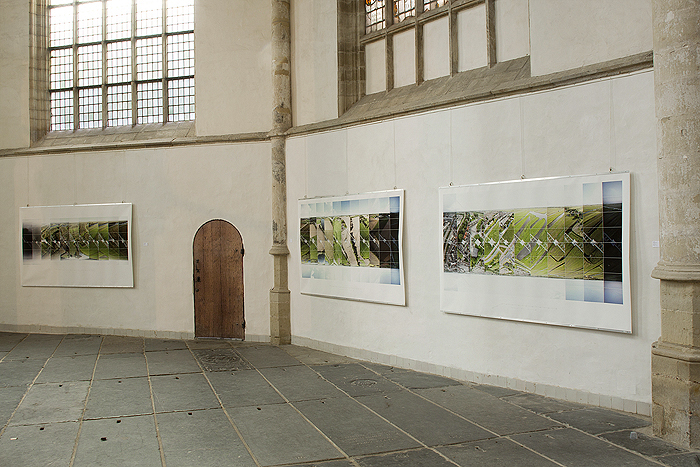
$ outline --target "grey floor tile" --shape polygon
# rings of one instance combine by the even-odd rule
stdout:
[[[505,438],[494,439],[437,448],[440,452],[461,466],[502,467],[554,467],[555,463]]]
[[[317,350],[293,345],[284,345],[279,348],[281,348],[290,355],[305,365],[331,365],[349,363],[357,363],[354,359]]]
[[[8,428],[0,439],[0,465],[5,466],[39,467],[54,466],[69,466],[79,427],[78,422],[68,422],[66,423],[55,423],[42,425],[20,426],[12,426]]]
[[[79,440],[74,466],[79,467],[110,466],[124,466],[157,467],[162,466],[153,415],[148,416],[126,417],[119,419],[84,420]]]
[[[479,385],[474,385],[473,387],[489,394],[496,397],[501,397],[525,394],[524,392],[513,389],[483,384]]]
[[[403,388],[365,368],[359,364],[340,364],[342,365],[319,366],[314,368],[315,371],[319,372],[322,376],[336,385],[351,396],[358,396],[399,391]]]
[[[65,383],[55,383],[35,384],[30,388],[11,421],[11,425],[39,424],[66,421],[77,421],[82,415],[89,386],[89,382],[69,382]]]
[[[465,386],[451,386],[444,388],[422,389],[416,392],[444,407],[487,429],[502,435],[547,429],[560,425],[552,421],[478,390]]]
[[[193,350],[198,349],[225,349],[232,348],[228,340],[220,339],[203,339],[199,338],[201,339],[185,340],[186,344],[189,348]]]
[[[660,457],[656,458],[657,461],[661,462],[665,465],[672,467],[696,467],[700,466],[700,453],[696,452],[691,452],[687,453]]]
[[[414,450],[363,457],[356,460],[361,467],[403,467],[407,466],[416,467],[437,467],[446,466],[453,467],[454,465],[439,454],[431,450],[425,449]]]
[[[315,425],[346,453],[351,456],[373,454],[387,451],[402,450],[419,447],[421,445],[403,433],[350,398],[344,397],[318,401],[304,401],[293,404]]]
[[[0,429],[6,424],[15,410],[18,406],[28,388],[25,387],[9,387],[5,388],[0,388]]]
[[[139,378],[111,379],[93,381],[86,408],[85,418],[90,419],[145,414],[153,413],[148,378],[141,377]]]
[[[462,385],[462,383],[453,379],[431,374],[396,368],[378,365],[372,365],[364,364],[369,368],[379,373],[386,378],[404,387],[412,389],[418,389]]]
[[[140,353],[144,352],[144,337],[104,336],[100,353],[103,354],[130,353]]]
[[[214,394],[205,377],[201,374],[180,374],[178,375],[167,375],[151,377],[151,382],[156,412],[185,411],[220,407],[219,403]]]
[[[584,409],[566,412],[550,414],[549,417],[562,422],[586,432],[597,435],[606,432],[628,429],[638,428],[650,425],[650,421],[642,418],[595,407],[592,407]]]
[[[102,336],[90,335],[67,335],[58,347],[53,355],[54,357],[65,356],[90,355],[98,355],[102,341]]]
[[[21,360],[5,360],[0,363],[0,387],[12,387],[14,386],[25,387],[34,381],[45,363],[45,360],[29,359]]]
[[[155,351],[146,353],[146,358],[148,362],[148,371],[150,375],[163,375],[185,373],[196,373],[202,371],[189,350],[173,350],[171,351]]]
[[[509,438],[568,467],[615,467],[630,466],[641,467],[659,465],[595,437],[569,428],[514,435]]]
[[[660,439],[630,430],[624,430],[616,432],[606,433],[599,436],[615,444],[647,456],[660,456],[684,453],[684,451],[675,447],[671,444]],[[630,435],[634,432],[634,436]]]
[[[322,461],[310,463],[298,464],[289,464],[279,467],[354,467],[356,465],[347,460],[331,460],[329,461]]]
[[[295,462],[299,463],[343,457],[341,453],[297,412],[294,408],[286,404],[277,404],[258,407],[241,407],[229,409],[229,413],[254,455],[262,465],[275,465]]]
[[[305,366],[292,366],[288,367],[264,368],[259,371],[290,401],[295,401],[339,397],[344,397],[346,396],[333,385],[324,379],[311,369]]]
[[[115,354],[100,355],[96,366],[94,379],[105,379],[139,377],[147,376],[146,361],[143,353],[117,353]]]
[[[301,365],[301,362],[294,358],[282,349],[275,346],[265,345],[263,346],[249,346],[237,347],[236,349],[240,355],[252,365],[257,368],[262,368]]]
[[[97,354],[92,355],[84,355],[68,357],[52,357],[47,362],[36,381],[36,383],[53,382],[82,381],[90,381],[93,376]]]
[[[158,351],[179,350],[183,350],[187,349],[187,345],[183,340],[175,339],[166,339],[144,338],[145,347],[145,351]]]
[[[420,441],[429,446],[451,444],[471,441],[480,439],[493,438],[493,434],[475,425],[416,395],[403,391],[388,394],[358,397],[357,400],[371,409]]]
[[[558,400],[542,396],[535,394],[523,393],[515,395],[503,397],[502,399],[516,405],[532,411],[539,414],[546,414],[565,411],[580,409],[586,406],[579,404],[573,402]]]
[[[216,466],[233,465],[243,467],[256,465],[227,418],[221,409],[157,414],[157,421],[163,445],[166,463],[169,467],[186,466]]]
[[[251,369],[247,362],[233,349],[229,347],[228,348],[208,349],[193,349],[192,352],[202,368],[209,372],[222,371],[234,371]]]
[[[13,360],[33,359],[44,360],[48,359],[54,352],[63,338],[63,335],[30,334],[13,348],[5,358],[4,361]]]
[[[253,370],[243,370],[232,372],[215,372],[206,374],[214,389],[225,407],[233,407],[256,406],[269,404],[284,403],[284,399],[273,389],[257,371]]]
[[[28,334],[18,333],[0,332],[0,351],[5,352],[9,352],[19,343],[28,336]]]

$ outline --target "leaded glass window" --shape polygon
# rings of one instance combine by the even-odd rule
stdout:
[[[49,0],[49,30],[50,130],[70,130],[189,120],[194,120],[194,0]]]

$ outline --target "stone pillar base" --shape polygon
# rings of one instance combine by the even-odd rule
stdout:
[[[694,448],[700,446],[700,349],[661,342],[655,342],[652,347],[652,421],[654,435],[681,446],[688,448]]]
[[[288,267],[287,263],[289,251],[285,245],[274,245],[270,251],[273,256],[274,262],[274,287],[270,291],[270,342],[274,345],[278,345],[291,344],[290,301],[290,292],[288,289]]]

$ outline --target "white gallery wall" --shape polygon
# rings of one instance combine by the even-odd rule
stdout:
[[[349,349],[362,349],[381,355],[462,370],[586,392],[598,396],[639,403],[645,413],[650,403],[650,345],[660,334],[658,282],[649,276],[658,259],[658,249],[651,244],[658,239],[655,124],[652,71],[646,71],[554,90],[459,107],[289,139],[288,144],[288,209],[290,221],[290,288],[292,292],[292,335],[307,342],[327,343]],[[442,247],[442,219],[439,210],[438,187],[537,177],[607,173],[611,171],[631,172],[631,245],[632,335],[447,314],[440,311],[440,278]],[[405,189],[404,262],[408,306],[402,307],[316,297],[299,294],[299,247],[297,199],[311,197],[394,189]]]
[[[244,271],[246,333],[262,337],[269,334],[269,315],[268,296],[272,281],[272,260],[268,252],[272,241],[270,225],[270,190],[271,176],[269,143],[208,145],[167,149],[150,149],[0,158],[0,214],[4,220],[0,225],[0,261],[6,266],[0,269],[0,325],[38,325],[56,328],[88,328],[192,333],[194,329],[192,246],[195,233],[201,225],[212,219],[224,219],[235,225],[242,235],[245,248]],[[19,207],[24,206],[87,204],[133,202],[132,242],[135,287],[123,289],[94,288],[21,287],[19,265],[21,258]]]

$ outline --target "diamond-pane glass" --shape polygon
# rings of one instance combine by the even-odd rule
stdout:
[[[101,88],[79,89],[79,128],[97,128],[101,127],[102,115],[102,97]]]
[[[102,15],[103,5],[101,1],[97,2],[78,4],[78,42],[82,43],[97,42],[102,40]]]
[[[50,97],[51,105],[51,129],[55,131],[66,130],[73,130],[73,93],[72,89],[67,91],[62,91],[52,92]]]
[[[130,82],[132,78],[131,53],[131,41],[124,41],[120,42],[107,43],[107,84]]]
[[[108,126],[124,126],[132,124],[132,94],[130,85],[120,85],[118,86],[111,86],[107,88],[108,110]]]
[[[152,82],[150,83],[139,83],[137,88],[138,116],[138,124],[155,123],[162,123],[163,119],[163,109],[162,82]]]
[[[51,89],[71,88],[73,85],[73,49],[58,49],[51,51],[50,62],[50,83]]]
[[[136,0],[136,32],[137,36],[142,36],[162,33],[162,0]]]
[[[194,30],[194,4],[193,0],[167,0],[167,15],[166,19],[167,27],[167,32],[177,32]]]
[[[51,47],[55,47],[72,44],[73,40],[73,6],[64,6],[66,7],[51,8],[49,16],[50,35],[49,43]]]
[[[185,121],[194,119],[194,79],[191,78],[187,79],[168,81],[168,99],[169,121]]]
[[[182,34],[168,36],[167,51],[168,77],[181,77],[194,75],[194,33]]]
[[[365,0],[366,26],[366,33],[368,33],[385,28],[385,20],[384,16],[385,6],[385,0]]]
[[[102,47],[101,43],[96,45],[84,46],[78,48],[78,87],[88,86],[97,85],[101,84],[102,78]]]
[[[126,0],[108,0],[106,4],[107,14],[107,40],[129,38],[131,35],[132,24],[131,19],[131,14],[132,6],[130,1]]]
[[[162,37],[152,37],[154,38],[141,39],[136,41],[137,80],[142,81],[142,80],[159,79],[162,77]]]

